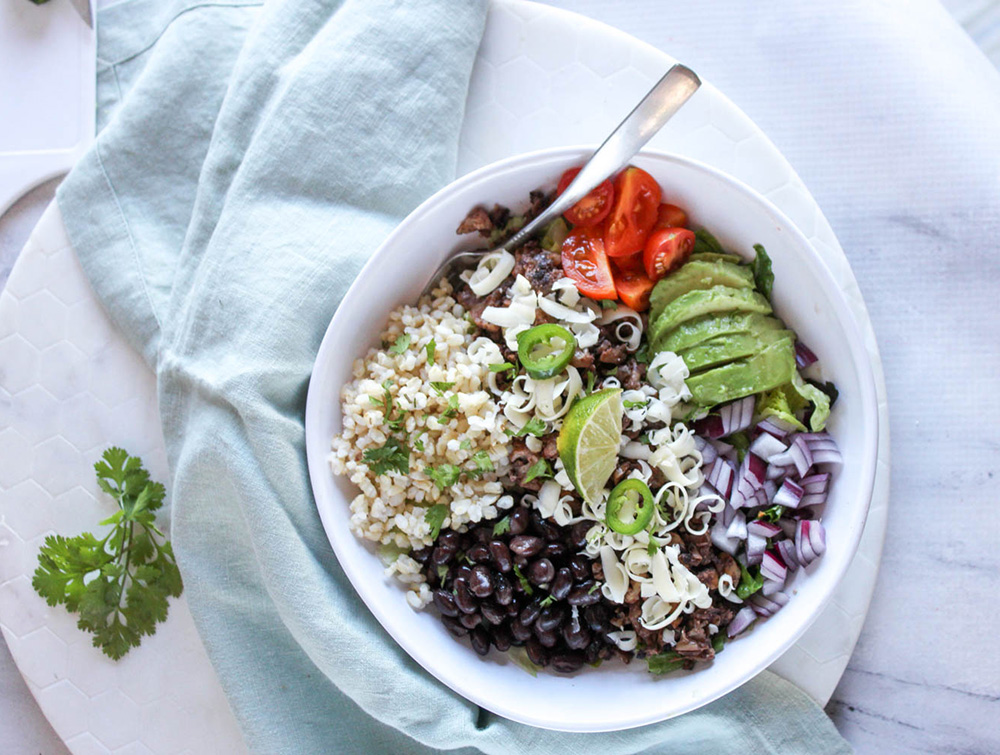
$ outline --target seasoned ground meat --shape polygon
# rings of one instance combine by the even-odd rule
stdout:
[[[485,209],[477,207],[472,209],[458,227],[456,233],[462,235],[475,232],[485,233],[485,235],[489,235],[494,226],[492,219]]]
[[[645,379],[646,369],[646,365],[636,360],[634,356],[630,356],[625,362],[621,364],[615,374],[622,386],[626,390],[638,390],[642,385]]]
[[[500,327],[482,319],[482,313],[486,307],[495,306],[499,307],[507,305],[507,294],[509,287],[508,283],[503,284],[499,287],[485,296],[479,298],[465,283],[460,283],[456,288],[455,298],[465,309],[474,324],[487,335],[500,340],[501,332]]]
[[[543,445],[541,453],[544,458],[553,462],[558,456],[558,448],[557,444],[558,434],[556,431],[540,438]]]
[[[513,438],[512,443],[512,450],[510,456],[510,465],[509,478],[511,484],[527,490],[536,492],[540,489],[544,479],[535,478],[529,482],[524,482],[531,467],[541,458],[541,454],[530,450],[527,446],[523,438]]]
[[[582,370],[590,370],[594,368],[594,355],[590,350],[577,349],[574,354],[571,365]]]
[[[616,344],[606,339],[602,339],[597,345],[596,349],[598,361],[604,364],[620,365],[626,360],[628,353],[624,344]]]
[[[631,472],[642,469],[638,461],[626,459],[619,459],[618,465],[612,474],[611,481],[612,485],[616,485],[626,478]]]
[[[541,294],[546,294],[550,292],[554,283],[564,276],[560,254],[542,249],[536,240],[529,240],[514,253],[515,259],[515,265],[510,278],[515,278],[519,275],[523,275],[530,283],[533,289]]]

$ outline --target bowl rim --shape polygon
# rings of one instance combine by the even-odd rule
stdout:
[[[409,213],[377,247],[347,290],[325,332],[311,372],[305,406],[305,438],[309,475],[313,495],[327,538],[353,588],[387,633],[427,672],[465,699],[511,720],[550,730],[586,733],[619,731],[655,723],[693,711],[720,698],[754,678],[790,649],[823,613],[854,560],[870,510],[874,487],[881,430],[877,407],[877,394],[871,357],[865,347],[862,332],[839,284],[817,249],[802,232],[780,209],[755,189],[731,175],[703,162],[663,150],[643,149],[632,160],[648,157],[690,167],[728,185],[756,203],[788,233],[794,244],[810,251],[802,258],[830,295],[829,299],[856,363],[861,411],[870,419],[869,432],[865,433],[859,475],[862,500],[855,504],[863,509],[851,524],[850,539],[845,544],[850,555],[842,559],[824,596],[807,620],[733,678],[699,699],[680,704],[673,713],[638,714],[612,723],[598,721],[573,724],[543,720],[509,708],[504,702],[485,698],[474,690],[462,689],[438,673],[434,664],[425,665],[419,642],[390,630],[393,623],[375,600],[371,600],[364,586],[376,572],[363,573],[348,560],[342,560],[330,533],[334,528],[346,526],[346,519],[335,520],[330,506],[321,504],[318,493],[324,475],[332,475],[328,464],[329,438],[319,438],[321,406],[329,393],[314,379],[318,367],[331,359],[332,335],[341,325],[350,325],[351,302],[360,295],[356,282],[368,274],[369,268],[382,264],[386,249],[395,246],[400,236],[451,195],[497,173],[515,171],[542,160],[577,157],[587,159],[596,145],[574,145],[540,149],[503,158],[463,175],[435,192]]]

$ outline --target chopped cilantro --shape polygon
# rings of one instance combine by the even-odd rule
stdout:
[[[648,433],[644,432],[638,436],[637,440],[641,443],[646,445],[650,445],[651,441]]]
[[[617,302],[610,300],[599,300],[600,307],[604,310],[616,310],[618,306]]]
[[[510,362],[506,361],[502,363],[491,364],[487,367],[492,372],[498,372],[511,371],[515,370],[515,365]]]
[[[425,348],[426,352],[426,360],[428,365],[433,366],[435,363],[436,341],[432,338],[428,343]]]
[[[648,344],[647,342],[643,342],[640,348],[635,352],[635,358],[637,362],[648,365],[651,361]]]
[[[532,417],[520,430],[512,434],[516,437],[519,437],[528,435],[539,436],[544,434],[546,427],[544,422],[538,418]]]
[[[445,579],[449,570],[448,566],[442,564],[437,566],[437,572],[439,579],[443,582]]]
[[[653,556],[659,547],[659,543],[656,539],[651,537],[649,543],[647,547],[647,551],[648,555]]]
[[[770,522],[775,523],[779,520],[785,511],[785,507],[781,505],[775,505],[761,511],[758,515],[757,519],[762,519]]]
[[[547,595],[540,603],[540,607],[546,607],[552,604],[556,599],[551,595]]]
[[[424,518],[431,528],[431,539],[437,539],[444,521],[448,516],[449,511],[447,506],[443,504],[435,504],[426,511]]]
[[[448,403],[448,409],[443,412],[440,419],[447,420],[455,416],[459,407],[459,401],[457,395],[453,394],[449,396]]]
[[[495,537],[506,533],[510,531],[510,517],[507,515],[497,521],[493,528],[493,534]]]
[[[469,450],[471,447],[471,442],[467,439],[463,439],[459,445],[460,449],[465,450]]]
[[[551,467],[545,458],[539,458],[529,469],[524,481],[526,484],[537,478],[551,478],[553,475]]]
[[[398,337],[392,346],[388,350],[390,354],[400,355],[407,349],[410,344],[412,339],[410,335],[404,333]]]
[[[473,454],[472,459],[476,466],[476,474],[481,475],[486,473],[495,471],[495,468],[487,452],[483,450],[480,450]]]
[[[725,632],[721,629],[713,636],[711,641],[714,652],[717,654],[722,651],[727,639]]]
[[[444,490],[457,482],[461,474],[461,469],[455,465],[446,463],[436,466],[427,466],[426,472],[440,490]]]
[[[595,582],[595,583],[588,591],[588,595],[593,593],[597,591],[597,588],[598,590],[600,586],[599,584]]]
[[[532,596],[534,593],[533,589],[528,581],[522,573],[517,564],[513,564],[513,571],[526,595]]]
[[[746,433],[741,431],[732,434],[725,440],[736,449],[738,461],[742,463],[749,449],[750,441]]]
[[[431,381],[430,384],[432,388],[437,394],[439,396],[443,396],[445,391],[449,390],[454,386],[454,382]]]
[[[747,600],[750,596],[760,590],[763,585],[763,578],[760,574],[754,575],[749,572],[746,567],[740,564],[741,575],[741,579],[736,591],[738,597],[743,600]]]
[[[670,650],[650,657],[647,660],[648,672],[655,674],[663,674],[672,672],[683,668],[685,660],[674,651]]]
[[[648,400],[624,400],[623,403],[624,408],[629,409],[644,407],[648,405]]]
[[[409,449],[405,442],[401,442],[396,438],[390,437],[382,447],[366,449],[362,455],[363,460],[372,470],[377,475],[387,474],[390,470],[405,474],[409,473]]]
[[[593,392],[596,379],[596,373],[592,371],[587,371],[587,379],[586,392],[588,395]]]

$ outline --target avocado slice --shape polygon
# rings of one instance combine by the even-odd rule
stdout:
[[[667,305],[678,297],[692,290],[706,290],[718,285],[728,286],[734,288],[754,288],[753,271],[748,267],[743,267],[724,260],[707,261],[703,260],[693,260],[688,262],[672,274],[657,282],[650,295],[650,319],[655,320]]]
[[[755,332],[762,330],[782,330],[785,326],[781,321],[771,316],[753,312],[737,312],[718,315],[710,314],[683,323],[667,334],[658,342],[654,343],[655,351],[667,351],[679,353],[712,339],[725,335]]]
[[[731,362],[735,360],[752,356],[766,349],[766,347],[782,339],[794,339],[794,332],[782,329],[762,329],[757,331],[722,335],[708,340],[679,353],[692,374],[713,367]]]
[[[749,288],[735,288],[719,285],[706,290],[693,290],[683,294],[669,303],[650,326],[650,340],[656,344],[660,339],[682,323],[708,314],[734,312],[755,312],[769,315],[773,310],[764,296]]]
[[[693,252],[688,261],[705,261],[709,262],[720,261],[725,261],[734,264],[741,264],[747,262],[737,255],[726,253],[703,251],[705,252]]]
[[[782,338],[754,355],[689,377],[686,382],[695,403],[705,407],[709,407],[775,388],[789,381],[795,372],[794,338]]]

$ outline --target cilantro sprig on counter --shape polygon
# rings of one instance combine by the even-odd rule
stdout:
[[[112,527],[102,540],[88,532],[72,537],[53,535],[47,536],[39,554],[39,565],[32,579],[33,588],[52,606],[62,604],[71,612],[79,614],[78,627],[94,635],[93,644],[116,661],[139,644],[143,636],[154,634],[157,624],[167,618],[169,597],[180,596],[183,586],[170,543],[156,526],[154,512],[161,507],[165,494],[164,485],[151,480],[140,459],[117,447],[106,449],[101,460],[94,465],[99,487],[117,502],[119,510],[99,524]]]

